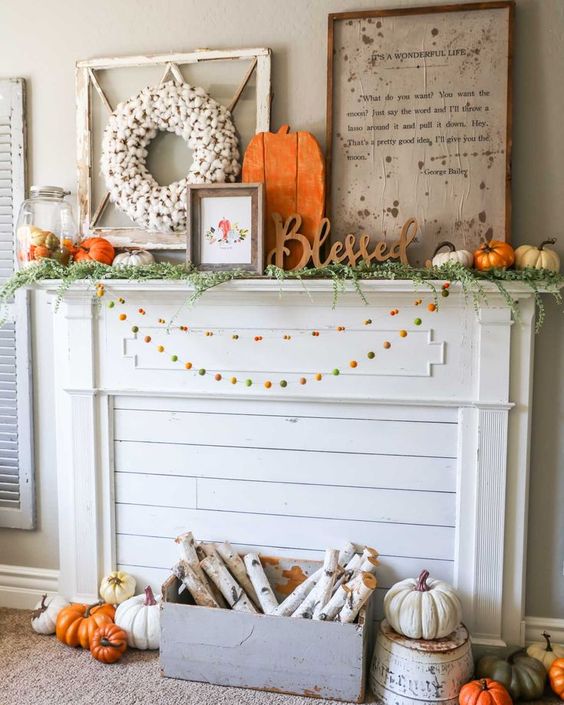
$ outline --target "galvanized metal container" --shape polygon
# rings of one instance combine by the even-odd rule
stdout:
[[[363,702],[365,698],[370,602],[360,612],[357,623],[347,624],[280,617],[196,606],[187,590],[178,596],[179,581],[172,575],[162,587],[160,663],[162,676],[210,683],[352,702]],[[262,558],[265,570],[280,602],[305,577],[323,564],[319,562],[272,558]]]
[[[377,702],[383,705],[457,705],[459,691],[463,684],[469,681],[473,673],[473,661],[468,630],[462,625],[446,638],[434,641],[409,639],[396,633],[384,619],[379,628],[370,671],[370,685]]]

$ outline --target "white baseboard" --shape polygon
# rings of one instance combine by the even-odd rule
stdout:
[[[58,592],[59,571],[57,570],[0,564],[0,607],[4,607],[20,609],[32,609],[44,593]]]
[[[553,641],[557,643],[564,643],[564,619],[536,617],[525,617],[525,640],[527,644],[534,641],[539,642],[544,641],[541,635],[544,630],[551,635]]]

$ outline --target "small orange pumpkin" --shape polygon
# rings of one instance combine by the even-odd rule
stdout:
[[[88,649],[95,630],[102,625],[114,622],[115,609],[112,605],[100,603],[89,605],[78,603],[74,603],[64,608],[59,612],[56,623],[56,636],[58,640],[70,646]]]
[[[325,162],[323,153],[315,137],[311,133],[305,132],[290,133],[289,125],[282,125],[276,133],[266,132],[256,134],[250,142],[245,152],[242,170],[242,181],[247,183],[260,182],[265,184],[265,248],[267,256],[276,245],[276,229],[272,214],[278,212],[284,222],[293,214],[297,213],[303,218],[300,232],[312,244],[324,214],[325,204]],[[290,253],[284,259],[284,269],[293,269],[302,257],[302,245],[296,241],[287,244]]]
[[[564,658],[559,658],[554,661],[551,666],[548,674],[551,687],[554,693],[562,700],[564,700]]]
[[[121,658],[127,647],[127,633],[117,625],[113,623],[109,623],[101,626],[94,631],[91,641],[90,650],[93,657],[99,661],[107,664],[116,662]]]
[[[111,265],[115,255],[115,251],[113,246],[109,241],[104,238],[97,237],[93,237],[82,241],[78,246],[74,254],[74,261],[96,261],[105,264]]]
[[[514,264],[514,251],[510,244],[501,241],[491,240],[483,243],[474,253],[474,268],[481,271],[487,271],[496,268],[506,269]]]
[[[459,695],[459,705],[512,705],[512,699],[506,688],[500,683],[489,678],[483,678],[466,683],[461,689]]]

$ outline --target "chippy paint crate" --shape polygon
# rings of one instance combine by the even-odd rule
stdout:
[[[362,608],[354,625],[275,616],[196,606],[187,590],[178,595],[179,580],[172,575],[164,584],[162,590],[160,663],[162,676],[222,685],[249,688],[351,702],[364,702],[366,686],[369,633],[372,619],[371,610],[372,599]],[[306,577],[322,566],[322,562],[272,558],[261,556],[262,565],[280,602]]]

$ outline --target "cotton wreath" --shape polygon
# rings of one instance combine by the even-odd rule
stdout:
[[[240,170],[237,133],[228,110],[210,97],[203,88],[167,82],[157,87],[146,87],[135,96],[119,104],[110,117],[104,132],[102,144],[101,169],[112,202],[137,224],[149,230],[166,231],[183,230],[186,226],[186,192],[188,183],[234,182]],[[182,137],[193,152],[193,160],[186,177],[167,186],[160,186],[146,167],[147,147],[159,131],[172,132]]]

